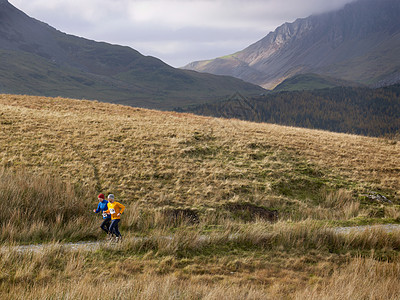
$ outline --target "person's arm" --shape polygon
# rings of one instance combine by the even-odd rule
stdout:
[[[97,209],[93,211],[96,213],[99,213],[101,209],[100,208],[100,204],[99,202]]]
[[[120,207],[120,213],[122,214],[125,209],[125,206],[123,204],[119,203]]]
[[[120,213],[120,216],[123,212],[125,208],[125,206],[120,203],[118,203],[118,205],[120,209],[119,215]]]
[[[110,210],[108,206],[108,203],[107,205],[107,210],[102,212],[105,212],[103,213],[110,214]]]

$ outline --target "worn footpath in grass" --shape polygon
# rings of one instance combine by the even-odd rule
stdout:
[[[183,229],[167,239],[160,235],[153,235],[146,239],[126,238],[122,243],[115,245],[105,245],[95,252],[82,250],[69,251],[60,244],[49,245],[39,252],[19,252],[11,250],[0,253],[0,296],[15,299],[21,298],[40,299],[73,297],[83,299],[110,297],[114,299],[212,299],[309,299],[367,299],[397,299],[399,288],[400,262],[397,253],[400,243],[399,232],[393,235],[377,231],[352,236],[339,234],[310,222],[298,225],[257,223],[239,228],[233,224],[227,224],[223,233],[213,235],[206,240],[194,232]],[[392,254],[383,258],[382,253]]]

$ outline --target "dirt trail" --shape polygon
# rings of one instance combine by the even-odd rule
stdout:
[[[12,251],[25,252],[30,251],[35,252],[39,252],[52,247],[62,246],[64,249],[72,251],[82,250],[85,251],[94,251],[98,249],[103,245],[118,245],[107,241],[94,241],[87,242],[83,241],[83,242],[70,243],[50,244],[19,245],[13,246],[0,246],[0,253],[12,250]],[[338,227],[332,228],[336,233],[343,234],[360,233],[364,232],[368,230],[383,230],[387,232],[400,232],[400,224],[386,224],[384,225],[367,225],[363,226],[343,227]],[[165,237],[168,239],[172,239],[172,237]],[[208,238],[205,235],[204,238]]]
[[[357,232],[358,233],[363,232],[367,230],[378,230],[380,229],[385,231],[388,232],[400,231],[400,224],[386,224],[384,225],[368,225],[360,226],[346,227],[342,227],[332,228],[335,232],[340,233],[348,234]]]
[[[62,246],[64,249],[72,251],[81,250],[93,251],[99,249],[102,244],[106,244],[106,241],[101,241],[91,242],[86,241],[82,242],[71,243],[47,244],[40,244],[22,245],[0,246],[0,253],[12,250],[12,251],[23,252],[31,251],[34,252],[39,252],[45,249],[50,249],[54,247]]]

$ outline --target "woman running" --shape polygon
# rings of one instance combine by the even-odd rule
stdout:
[[[101,212],[103,217],[103,221],[100,226],[100,228],[108,234],[109,234],[109,229],[111,221],[111,215],[106,213],[106,212],[108,209],[108,202],[105,198],[104,193],[103,195],[102,193],[98,195],[98,201],[99,201],[97,209],[92,210],[94,211],[92,212],[97,213]]]

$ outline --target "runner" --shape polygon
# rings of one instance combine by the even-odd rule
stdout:
[[[109,229],[111,221],[111,215],[106,213],[106,212],[108,209],[107,204],[108,206],[108,201],[106,200],[104,194],[100,193],[98,196],[99,203],[97,209],[94,209],[93,212],[97,213],[101,212],[103,216],[103,221],[100,226],[100,228],[108,234],[109,234]]]
[[[118,202],[114,201],[114,196],[113,194],[109,194],[107,198],[108,198],[109,203],[108,204],[108,210],[105,212],[111,214],[111,224],[109,228],[109,232],[112,234],[115,234],[116,238],[116,241],[120,241],[122,238],[118,228],[118,224],[120,220],[121,215],[123,212],[125,208],[126,207]]]

